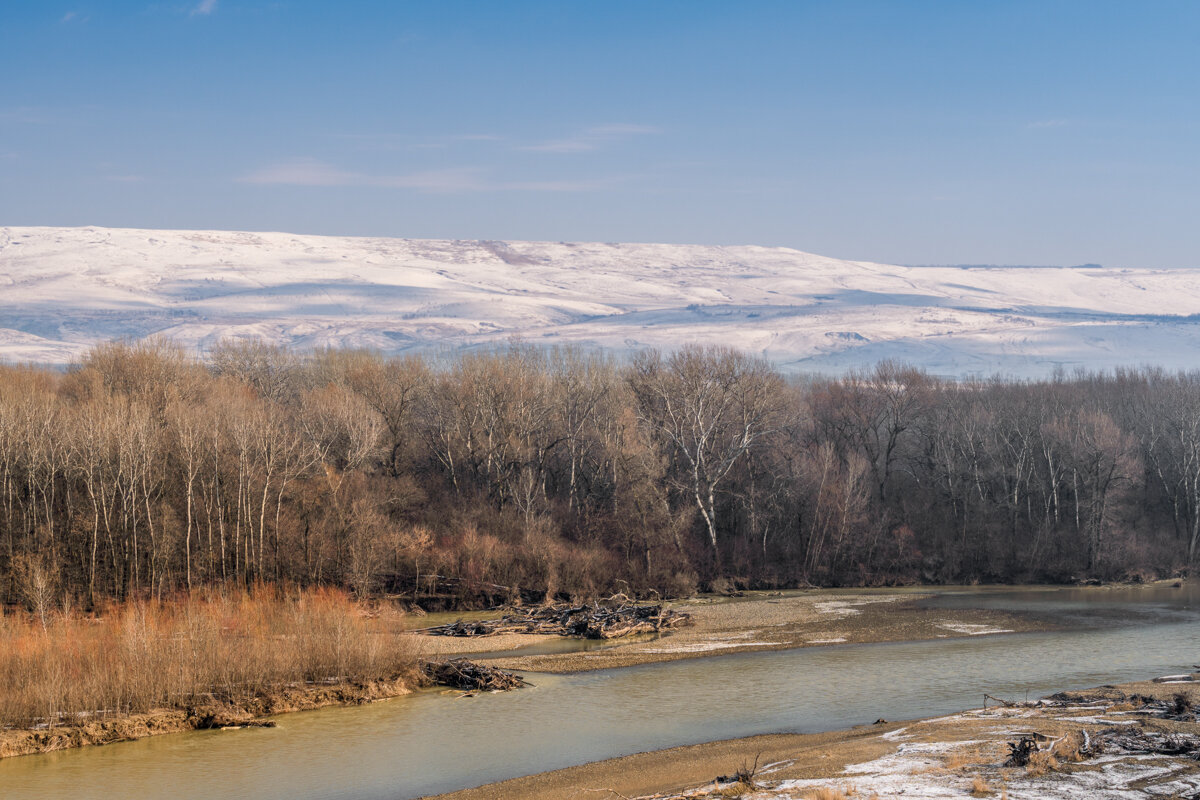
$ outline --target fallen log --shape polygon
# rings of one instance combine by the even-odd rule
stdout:
[[[468,622],[461,620],[449,624],[421,629],[415,632],[435,635],[476,637],[506,633],[549,634],[591,639],[611,639],[642,633],[657,633],[693,624],[690,615],[659,604],[640,605],[623,603],[614,607],[603,606],[598,603],[590,606],[561,604],[512,609],[499,619]]]
[[[1166,732],[1139,728],[1111,728],[1101,731],[1096,737],[1103,752],[1111,752],[1154,755],[1186,756],[1195,760],[1200,760],[1200,737],[1190,734]]]
[[[527,686],[527,682],[518,674],[465,659],[459,658],[437,662],[427,662],[422,665],[422,671],[431,683],[467,691],[505,691]]]

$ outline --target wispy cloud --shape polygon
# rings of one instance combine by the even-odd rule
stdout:
[[[274,165],[258,170],[240,178],[239,181],[248,183],[302,185],[311,186],[327,186],[348,185],[355,182],[355,174],[338,169],[330,165],[311,159],[299,159]]]
[[[497,189],[538,192],[586,192],[602,190],[634,180],[638,176],[630,175],[618,175],[592,179],[544,181],[522,181],[496,185]]]
[[[410,189],[432,193],[459,193],[504,191],[569,192],[598,190],[629,179],[625,176],[586,180],[536,181],[500,181],[489,179],[486,170],[474,167],[464,167],[424,171],[400,175],[375,175],[342,169],[314,159],[298,159],[266,167],[238,178],[238,182],[263,185],[282,185],[324,187],[368,187]]]
[[[65,24],[79,19],[79,14],[75,11],[68,11],[60,18],[60,22]]]
[[[216,9],[218,0],[202,0],[198,4],[191,9],[190,14],[192,16],[200,15],[205,16],[212,14]]]
[[[349,142],[360,149],[386,151],[444,149],[460,143],[484,143],[501,141],[502,137],[495,134],[485,133],[474,133],[432,136],[419,141],[412,134],[386,133],[333,133],[328,135],[333,138]]]
[[[1046,129],[1063,127],[1069,124],[1067,120],[1061,119],[1050,119],[1031,122],[1024,126],[1028,129]]]
[[[298,159],[266,167],[237,179],[243,183],[306,186],[351,186],[397,188],[410,188],[433,192],[454,192],[479,191],[484,188],[480,176],[480,170],[473,168],[458,168],[424,171],[403,175],[374,175],[342,169],[314,159]]]
[[[0,124],[29,124],[33,125],[48,124],[52,121],[50,115],[41,109],[26,107],[17,107],[19,108],[0,109]]]
[[[661,129],[652,126],[618,123],[612,123],[588,128],[570,137],[546,141],[536,144],[523,146],[518,149],[531,151],[561,153],[578,153],[596,150],[607,144],[637,136],[660,133]]]

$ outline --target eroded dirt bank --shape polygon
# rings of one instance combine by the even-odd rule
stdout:
[[[1142,682],[1058,695],[1039,701],[981,709],[909,723],[884,723],[824,734],[760,736],[628,756],[437,796],[437,800],[554,800],[581,797],[627,800],[738,797],[748,800],[783,800],[908,797],[929,799],[975,797],[1052,800],[1115,800],[1132,797],[1193,797],[1200,794],[1200,729],[1195,706],[1200,703],[1200,684],[1189,682]],[[1012,763],[1012,746],[1024,739],[1033,743],[1026,764]],[[758,764],[751,784],[731,780],[737,769]]]
[[[265,717],[286,712],[315,709],[335,705],[355,705],[404,695],[412,692],[413,676],[405,675],[389,680],[329,685],[285,687],[271,694],[232,702],[198,703],[179,708],[168,708],[104,719],[81,719],[79,723],[32,730],[0,730],[0,758],[49,752],[76,747],[107,744],[190,730],[256,725],[273,726]]]

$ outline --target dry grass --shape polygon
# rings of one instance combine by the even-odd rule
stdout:
[[[973,778],[970,793],[976,797],[981,797],[986,796],[992,793],[992,789],[981,776],[975,775]]]
[[[403,636],[400,614],[365,614],[342,591],[314,590],[285,595],[272,587],[260,587],[251,592],[214,592],[173,602],[135,601],[86,617],[59,612],[45,622],[25,613],[0,615],[0,728],[48,727],[163,708],[182,708],[195,703],[265,697],[288,685],[357,682],[394,678],[413,670],[414,659]]]
[[[1084,743],[1083,734],[1078,731],[1072,731],[1057,742],[1051,749],[1053,756],[1060,762],[1078,763],[1084,761],[1085,757],[1081,752]]]
[[[967,768],[979,763],[980,759],[974,758],[972,752],[966,748],[960,748],[946,754],[940,763],[912,770],[912,774],[918,775],[937,774],[950,774],[963,771]]]
[[[808,790],[801,796],[806,800],[859,800],[863,798],[854,785],[850,784],[840,787],[822,787]],[[864,800],[881,800],[877,794],[873,793]]]
[[[1058,771],[1060,765],[1053,752],[1037,750],[1030,754],[1029,762],[1026,766],[1027,775],[1031,777],[1040,777],[1050,772]]]
[[[851,787],[848,794],[846,789],[833,787],[820,787],[806,791],[802,796],[806,800],[848,800],[858,793]]]

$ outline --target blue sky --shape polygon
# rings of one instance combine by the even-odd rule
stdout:
[[[839,257],[906,263],[984,263],[1200,266],[1200,2],[1067,2],[1063,1],[843,2],[417,2],[3,0],[0,4],[0,225],[95,225],[168,228],[217,228],[410,237],[682,242],[781,245]]]

